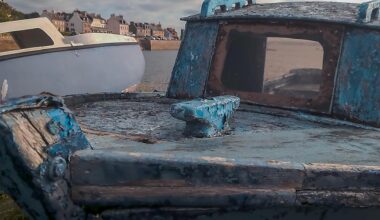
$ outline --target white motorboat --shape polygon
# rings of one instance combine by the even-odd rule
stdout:
[[[140,47],[134,38],[120,35],[91,33],[68,37],[64,37],[47,18],[32,19],[0,23],[0,34],[10,34],[17,45],[19,49],[0,52],[0,84],[6,80],[8,84],[8,94],[9,98],[44,92],[48,92],[59,95],[66,95],[86,93],[119,92],[140,82],[145,69],[145,61]]]

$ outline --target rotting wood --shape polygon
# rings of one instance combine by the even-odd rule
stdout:
[[[43,163],[43,161],[47,159],[43,149],[46,145],[43,139],[35,129],[23,115],[19,112],[12,112],[7,114],[3,115],[4,119],[9,122],[13,124],[12,128],[12,132],[16,143],[19,143],[18,148],[19,146],[19,151],[21,155],[25,161],[28,167],[35,170]]]
[[[378,191],[317,191],[313,191],[296,191],[297,197],[297,205],[312,205],[316,206],[339,207],[343,207],[341,206],[348,207],[380,207],[380,192]]]
[[[360,189],[376,190],[380,190],[380,166],[361,166],[349,165],[327,164],[318,164],[304,164],[306,173],[303,185],[303,189],[335,190]]]
[[[72,192],[72,198],[76,203],[90,207],[134,207],[138,206],[143,207],[151,207],[149,206],[160,207],[166,206],[175,207],[210,207],[214,208],[219,207],[230,207],[235,206],[240,208],[253,207],[291,206],[295,204],[295,189],[261,189],[238,187],[158,187],[108,187],[86,186],[73,187]]]
[[[84,219],[84,213],[81,208],[73,204],[69,192],[70,191],[68,183],[70,176],[67,167],[71,154],[80,149],[90,148],[90,146],[70,112],[63,105],[62,100],[56,97],[44,94],[46,95],[27,97],[11,102],[6,105],[2,106],[0,118],[0,157],[3,163],[0,169],[2,175],[0,183],[6,192],[10,194],[16,201],[26,212],[31,219]]]
[[[123,139],[127,139],[133,141],[149,144],[155,144],[159,142],[156,138],[147,136],[145,135],[138,135],[126,134],[124,135],[110,132],[93,130],[93,129],[87,127],[81,124],[81,128],[84,133],[96,135],[101,136],[109,136],[118,138]]]

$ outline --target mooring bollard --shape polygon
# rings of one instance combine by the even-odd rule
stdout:
[[[180,120],[186,121],[186,126],[184,134],[188,136],[199,137],[210,137],[217,136],[222,134],[229,129],[228,121],[232,117],[233,113],[237,110],[240,104],[240,98],[233,96],[222,96],[206,99],[200,99],[179,103],[172,105],[171,110],[171,115],[176,118]]]

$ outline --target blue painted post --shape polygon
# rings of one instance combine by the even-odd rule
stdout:
[[[374,19],[378,19],[379,17],[380,0],[373,0],[375,1],[366,2],[359,5],[359,13],[358,22],[364,23],[368,23],[370,22]]]
[[[216,40],[219,28],[218,22],[188,22],[186,26],[185,36],[180,49],[174,66],[170,83],[167,94],[169,98],[191,99],[195,98],[199,98],[203,96],[211,65],[211,61],[213,56]]]
[[[69,183],[69,163],[71,155],[77,151],[91,148],[90,144],[80,128],[73,115],[65,106],[62,99],[58,97],[50,95],[40,95],[7,100],[8,101],[0,105],[0,159],[1,163],[0,170],[2,174],[0,181],[1,189],[13,197],[18,204],[24,209],[31,219],[84,219],[84,213],[81,207],[75,205],[70,198]]]
[[[246,5],[246,3],[251,4],[255,3],[257,1],[235,0],[205,0],[202,5],[201,15],[202,17],[206,17],[214,14],[217,7],[221,7],[221,8],[226,10],[230,10],[232,9],[232,5],[235,4],[235,8],[240,8]]]
[[[232,115],[238,108],[240,104],[240,98],[232,96],[221,96],[208,99],[198,99],[186,102],[175,104],[171,107],[171,115],[176,118],[181,120],[186,121],[185,135],[197,137],[211,137],[219,135],[229,129],[228,122]]]
[[[344,42],[339,65],[338,71],[337,86],[333,110],[334,115],[353,121],[359,122],[375,126],[380,127],[380,71],[380,36],[377,30],[358,29],[354,29],[347,32]]]

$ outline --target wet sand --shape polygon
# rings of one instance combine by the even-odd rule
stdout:
[[[272,80],[280,77],[288,73],[292,70],[297,69],[322,69],[323,63],[323,49],[321,45],[317,42],[305,40],[292,39],[276,38],[269,38],[267,45],[267,50],[265,70],[265,81]]]

